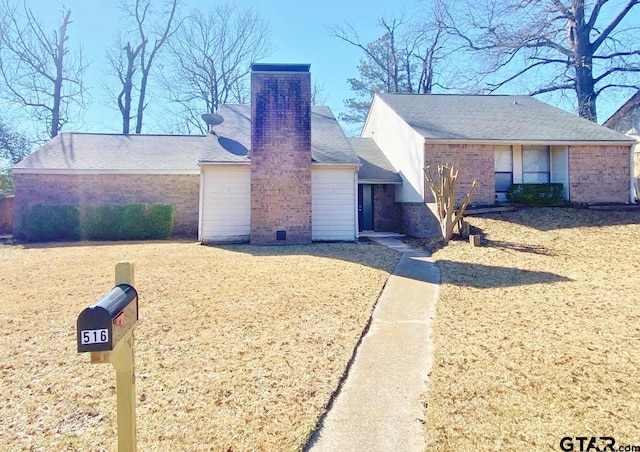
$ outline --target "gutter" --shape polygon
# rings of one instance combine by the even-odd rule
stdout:
[[[66,169],[44,168],[28,168],[14,167],[12,170],[14,174],[38,174],[61,175],[198,175],[200,170],[159,170],[137,169],[128,169],[124,170],[116,169]]]
[[[605,141],[585,140],[559,140],[555,141],[547,140],[523,140],[495,139],[491,140],[487,139],[483,140],[457,139],[433,139],[425,138],[425,144],[448,144],[471,145],[475,144],[482,145],[537,145],[560,146],[582,145],[605,146],[629,146],[634,144],[634,141],[628,140]]]

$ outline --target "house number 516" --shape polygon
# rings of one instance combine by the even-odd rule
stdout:
[[[98,329],[94,330],[81,330],[81,344],[85,345],[86,344],[107,343],[109,339],[109,333],[108,329]]]

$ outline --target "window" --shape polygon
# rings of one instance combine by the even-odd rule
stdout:
[[[523,146],[523,182],[528,183],[541,184],[550,182],[550,150],[549,146],[538,146]]]
[[[506,192],[513,182],[513,155],[511,146],[496,146],[494,153],[495,188],[496,196],[496,201],[506,201]]]

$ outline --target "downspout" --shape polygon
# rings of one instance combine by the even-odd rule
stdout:
[[[359,240],[358,207],[358,169],[354,173],[354,194],[355,192],[354,201],[354,218],[355,232],[354,230],[355,241]]]
[[[636,193],[635,173],[635,148],[639,145],[637,143],[630,146],[630,153],[629,151],[630,157],[630,204],[636,204],[636,195],[640,198],[640,193]]]
[[[199,213],[198,226],[198,241],[202,243],[203,239],[203,218],[204,196],[204,166],[201,164],[199,164],[200,168],[199,181],[199,208],[198,215]]]

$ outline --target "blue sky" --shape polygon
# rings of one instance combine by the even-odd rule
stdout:
[[[377,25],[379,18],[397,16],[403,8],[410,11],[415,9],[420,1],[410,0],[391,2],[376,0],[328,0],[309,2],[290,0],[237,0],[231,3],[241,8],[250,8],[259,13],[270,25],[273,54],[263,62],[290,63],[310,63],[312,79],[323,87],[327,103],[337,117],[344,109],[343,100],[352,96],[346,79],[358,76],[356,69],[361,53],[358,49],[329,35],[327,25],[351,22],[360,33],[362,39],[366,42],[376,39],[383,32]],[[119,113],[105,95],[100,79],[106,68],[105,49],[111,45],[115,34],[119,31],[122,18],[114,0],[25,0],[27,4],[45,24],[48,31],[59,25],[61,4],[71,9],[73,22],[69,30],[71,45],[81,41],[86,59],[91,62],[85,78],[85,84],[89,91],[90,103],[83,122],[75,121],[65,127],[66,131],[120,132]],[[612,98],[600,97],[599,102],[599,117],[600,123],[611,114],[630,96],[626,94]],[[215,3],[211,0],[183,0],[185,12],[192,9],[205,10]],[[148,114],[143,132],[163,132],[159,125],[153,123],[152,114]],[[509,90],[500,92],[519,94],[526,92],[526,86],[520,86],[518,93],[515,83]],[[570,99],[565,105],[556,105],[572,111],[572,103]],[[541,97],[541,100],[554,104],[554,100]]]
[[[311,76],[323,87],[327,102],[337,116],[343,109],[343,100],[351,96],[346,78],[357,76],[356,68],[360,54],[356,48],[329,36],[325,26],[332,24],[342,24],[346,21],[352,22],[361,33],[364,40],[373,40],[382,33],[376,25],[380,17],[397,13],[404,3],[360,0],[327,0],[312,2],[289,0],[238,0],[232,3],[243,8],[251,7],[270,23],[273,55],[264,62],[293,63],[311,63]],[[106,68],[105,52],[119,28],[120,13],[115,6],[115,1],[105,0],[65,0],[64,5],[71,9],[72,24],[69,31],[71,43],[81,41],[85,56],[91,63],[84,81],[90,91],[91,104],[86,114],[84,124],[71,124],[64,129],[100,132],[118,132],[120,125],[117,112],[103,107],[107,101],[103,96],[99,78]],[[60,2],[45,0],[26,0],[27,4],[51,29],[60,21]],[[185,8],[206,10],[213,1],[185,0]],[[146,129],[153,131],[150,123]],[[414,4],[411,0],[406,5]]]

